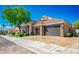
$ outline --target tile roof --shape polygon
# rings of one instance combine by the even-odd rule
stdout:
[[[33,26],[45,25],[58,24],[64,23],[66,21],[62,20],[61,20],[49,17],[45,16],[43,17],[42,17],[40,21],[39,21]]]

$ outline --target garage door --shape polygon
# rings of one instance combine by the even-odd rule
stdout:
[[[60,27],[58,26],[46,26],[46,35],[51,36],[60,36]]]

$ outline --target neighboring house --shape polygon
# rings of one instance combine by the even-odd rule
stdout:
[[[14,27],[16,28],[8,29],[8,32],[12,33],[13,32],[19,32],[19,28],[18,27]],[[25,25],[21,25],[21,32],[26,32],[26,26]]]
[[[31,21],[28,23],[27,24],[26,28],[27,26],[27,31],[26,29],[27,33],[31,34],[32,33],[34,33],[36,35],[41,35],[54,36],[64,36],[65,32],[69,31],[69,30],[72,26],[72,25],[64,20],[61,20],[49,17],[46,16],[42,17],[40,21],[34,22],[36,21]]]
[[[16,28],[8,29],[8,33],[17,32],[19,32],[19,30],[17,26]]]
[[[9,34],[13,32],[17,32],[13,29],[8,29],[7,32]]]

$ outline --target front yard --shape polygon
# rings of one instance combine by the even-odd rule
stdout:
[[[61,54],[71,54],[78,53],[79,55],[79,38],[77,37],[65,37],[51,36],[33,36],[19,37],[13,37],[8,35],[4,36],[2,35],[1,37],[5,38],[5,39],[10,41],[14,43],[27,49],[30,51],[34,52],[35,53],[39,53],[37,54],[42,53],[40,54],[47,53],[51,53],[56,54],[54,53]],[[19,48],[18,47],[18,49],[19,49]]]
[[[55,44],[60,46],[67,47],[75,48],[75,47],[79,46],[79,37],[64,37],[52,36],[25,36],[27,37],[22,37],[22,39],[28,40],[32,40],[39,41],[51,44]]]

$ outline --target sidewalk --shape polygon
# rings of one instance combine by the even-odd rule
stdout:
[[[38,54],[66,54],[79,53],[79,50],[75,49],[67,48],[68,47],[64,48],[66,47],[62,47],[52,44],[47,44],[43,42],[36,41],[30,40],[26,40],[14,37],[6,36],[1,36],[3,37],[10,41],[14,42],[14,43],[23,47],[29,50]]]

